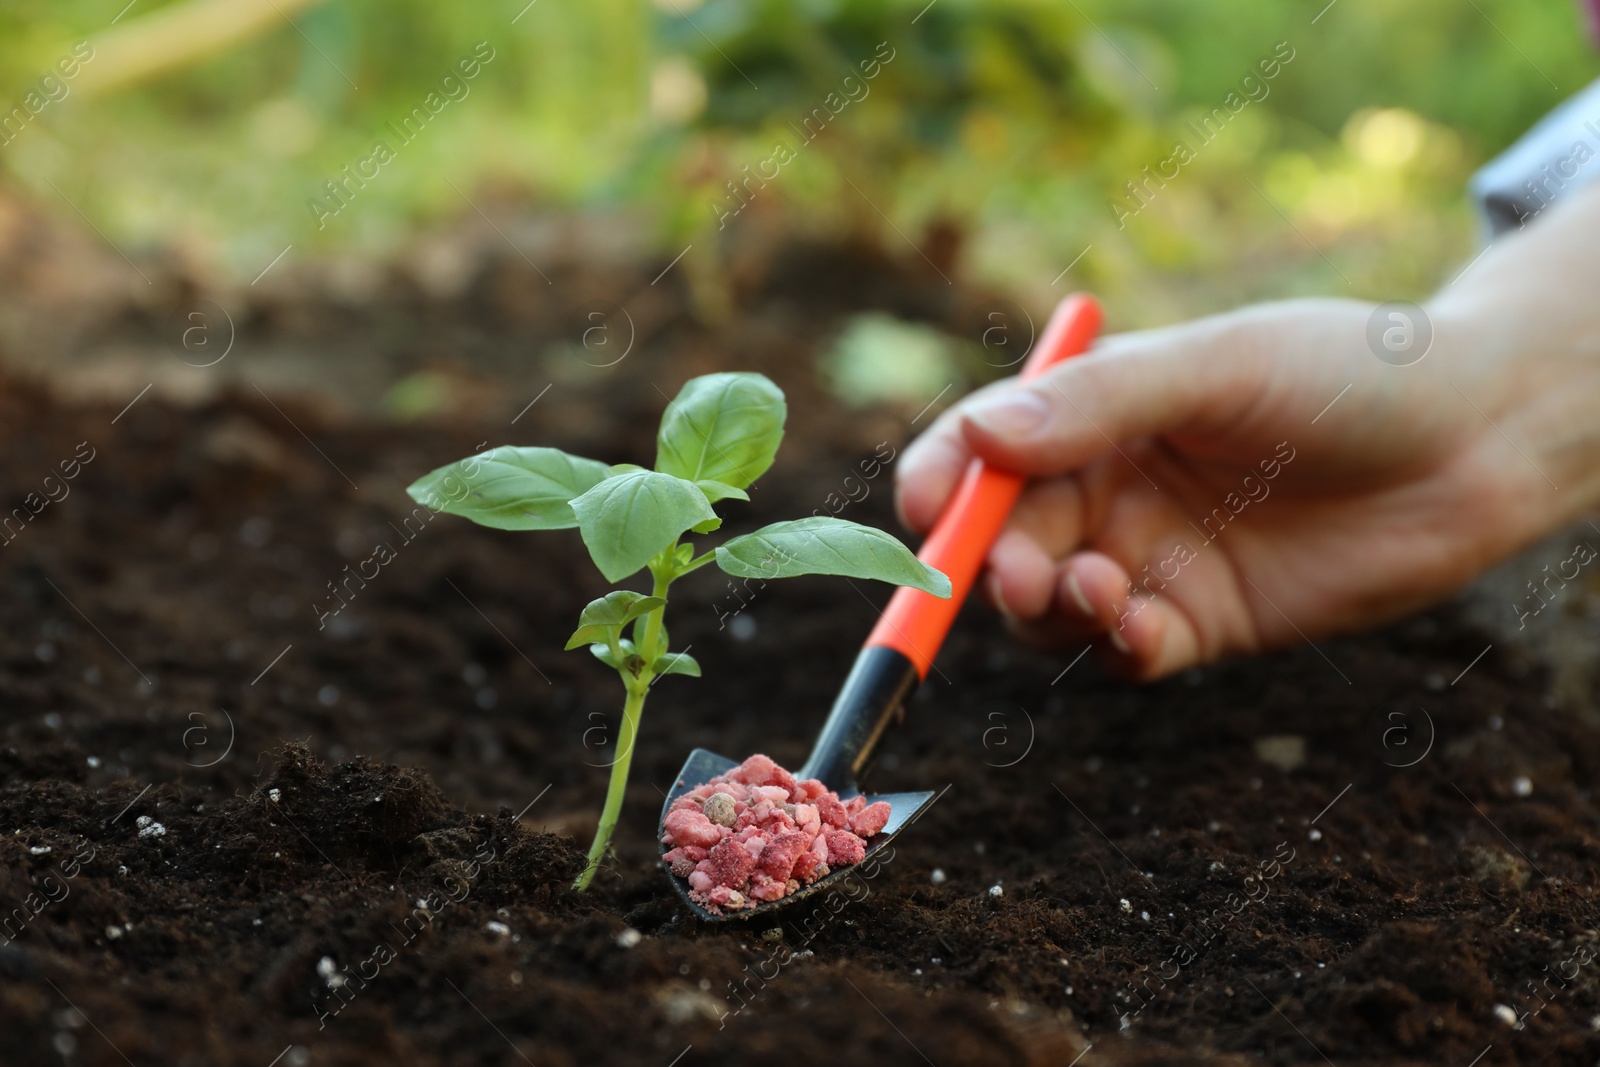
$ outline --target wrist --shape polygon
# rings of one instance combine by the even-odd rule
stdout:
[[[1570,273],[1568,234],[1552,233],[1518,235],[1503,249],[1492,250],[1470,276],[1440,293],[1426,308],[1434,326],[1440,384],[1478,430],[1468,448],[1479,489],[1498,512],[1488,523],[1493,559],[1529,544],[1600,502],[1600,308],[1577,291],[1600,264],[1583,273]]]

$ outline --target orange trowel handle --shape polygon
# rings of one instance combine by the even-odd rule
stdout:
[[[909,587],[899,587],[866,642],[866,647],[888,647],[900,652],[913,663],[920,679],[925,677],[975,581],[992,546],[1019,497],[1026,480],[1020,475],[994,469],[975,458],[917,555],[921,561],[946,573],[953,586],[952,596],[945,600]],[[1087,295],[1075,294],[1066,297],[1058,306],[1021,371],[1023,381],[1038,376],[1054,364],[1086,351],[1098,332],[1103,318],[1099,305]]]

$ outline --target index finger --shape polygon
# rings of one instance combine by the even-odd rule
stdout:
[[[965,406],[974,399],[1009,387],[1016,379],[1005,379],[982,388],[959,401],[937,417],[931,426],[906,449],[896,470],[896,509],[902,524],[918,533],[926,533],[934,524],[967,468],[974,454],[961,429]]]

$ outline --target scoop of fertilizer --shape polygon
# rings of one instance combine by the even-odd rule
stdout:
[[[688,882],[690,899],[718,915],[779,900],[837,869],[863,861],[868,839],[879,833],[889,821],[891,804],[857,795],[845,801],[815,778],[799,780],[768,757],[758,754],[674,799],[663,821],[663,844],[671,847],[662,857],[674,874]]]

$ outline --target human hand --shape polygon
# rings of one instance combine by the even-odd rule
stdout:
[[[1379,361],[1365,341],[1372,305],[1342,300],[1307,300],[1261,305],[1175,327],[1114,336],[1029,383],[1009,380],[981,389],[947,412],[906,452],[897,475],[901,519],[918,532],[931,526],[972,456],[1033,478],[990,554],[982,587],[1017,635],[1043,645],[1102,638],[1113,663],[1135,677],[1152,678],[1208,660],[1374,625],[1437,600],[1597,498],[1595,408],[1600,402],[1600,330],[1574,277],[1595,276],[1594,253],[1585,247],[1518,238],[1475,267],[1479,280],[1429,305],[1436,338],[1426,359],[1402,368]],[[1529,274],[1576,270],[1552,288]],[[1595,224],[1600,198],[1588,198],[1586,223]]]

